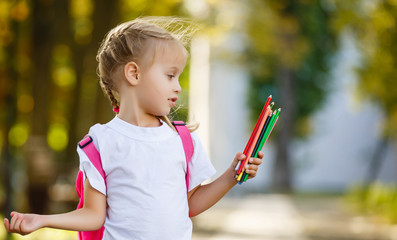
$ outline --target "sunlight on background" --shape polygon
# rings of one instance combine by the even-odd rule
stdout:
[[[72,0],[71,3],[71,14],[73,17],[74,38],[76,42],[82,45],[86,45],[91,41],[92,33],[94,25],[91,18],[94,10],[94,6],[93,1],[87,0]]]
[[[189,102],[189,121],[201,123],[197,131],[205,149],[208,154],[210,150],[210,118],[209,114],[210,108],[210,63],[210,46],[209,39],[203,36],[199,36],[194,38],[191,44],[191,53],[190,74],[189,79],[190,83]]]
[[[72,62],[72,54],[69,46],[63,44],[55,45],[52,55],[53,61],[52,78],[55,84],[61,88],[73,90],[76,83],[76,75]]]
[[[51,124],[49,130],[47,137],[47,141],[49,145],[53,150],[57,151],[61,151],[65,149],[67,145],[68,141],[68,131],[65,125],[61,124],[57,123],[59,124]]]
[[[18,147],[20,147],[24,145],[28,138],[29,132],[29,128],[28,124],[24,123],[16,123],[11,129],[9,133],[9,141],[11,145]]]
[[[29,235],[24,237],[17,235],[16,240],[43,240],[47,239],[66,240],[78,240],[77,233],[73,231],[69,231],[53,229],[41,229]]]

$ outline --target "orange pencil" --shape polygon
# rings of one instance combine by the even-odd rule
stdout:
[[[250,147],[251,147],[253,143],[252,142],[255,135],[258,131],[259,126],[261,121],[263,118],[267,108],[269,106],[270,102],[272,99],[272,95],[269,95],[269,96],[265,104],[257,121],[253,131],[247,144],[243,152],[244,155],[247,156],[247,152]],[[242,165],[242,161],[239,161],[235,168],[235,171],[238,171]]]
[[[269,105],[272,98],[272,95],[270,95],[267,100],[262,110],[259,118],[256,124],[248,142],[245,148],[243,153],[246,154],[247,151],[252,143],[253,137],[256,133],[258,131],[259,125],[260,122],[263,117],[265,112],[266,112],[267,108]]]
[[[247,154],[245,155],[246,157],[240,166],[239,171],[238,169],[237,175],[239,175],[245,167],[245,166],[250,158],[255,147],[255,144],[259,137],[264,124],[266,121],[267,117],[270,113],[271,110],[269,106],[266,109],[265,113],[258,126],[258,128],[257,132],[256,132],[251,145],[249,147]]]

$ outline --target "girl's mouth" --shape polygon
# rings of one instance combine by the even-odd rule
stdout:
[[[172,107],[174,107],[176,102],[178,99],[178,97],[173,97],[175,98],[171,98],[167,99],[171,102]]]

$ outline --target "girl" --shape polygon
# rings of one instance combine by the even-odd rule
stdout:
[[[81,149],[77,149],[80,159],[80,168],[85,174],[84,208],[62,214],[46,215],[11,213],[12,220],[3,219],[7,231],[24,235],[44,227],[81,231],[91,231],[105,226],[104,239],[128,240],[133,239],[191,239],[192,231],[192,223],[189,217],[199,214],[212,206],[219,200],[237,183],[234,169],[237,162],[244,159],[243,153],[237,153],[229,168],[221,176],[211,183],[204,185],[200,184],[216,172],[205,153],[198,136],[193,132],[194,153],[189,164],[190,178],[187,197],[185,178],[186,162],[183,147],[180,138],[167,117],[178,98],[181,88],[179,82],[179,77],[185,66],[188,54],[183,44],[187,31],[169,32],[166,25],[161,25],[156,22],[174,24],[180,21],[173,18],[141,18],[121,24],[108,33],[101,46],[97,55],[100,84],[110,100],[116,113],[116,117],[105,125],[96,124],[88,131],[101,155],[103,168],[106,174],[106,183]],[[251,159],[247,171],[251,177],[255,176],[264,154],[260,153],[258,158]],[[176,30],[183,29],[177,26]]]

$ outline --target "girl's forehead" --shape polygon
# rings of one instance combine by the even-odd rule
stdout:
[[[158,63],[179,64],[185,64],[188,56],[188,53],[184,46],[176,40],[164,40],[160,41],[156,41],[155,46],[153,57],[153,63]]]

